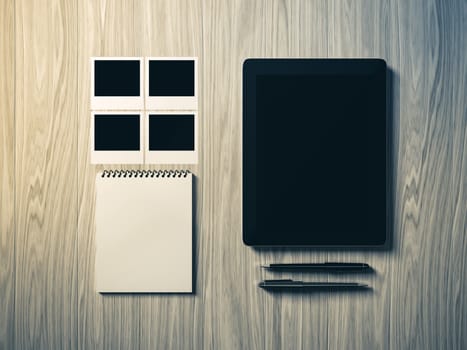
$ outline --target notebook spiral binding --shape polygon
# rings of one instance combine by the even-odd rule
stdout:
[[[191,172],[187,170],[104,170],[100,176],[105,178],[116,177],[130,177],[128,178],[145,177],[168,178],[185,177]]]

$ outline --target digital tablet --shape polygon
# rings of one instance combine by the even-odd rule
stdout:
[[[388,236],[389,149],[388,132],[390,123],[386,109],[386,62],[381,59],[247,59],[243,65],[243,238],[244,244],[256,246],[384,246]]]

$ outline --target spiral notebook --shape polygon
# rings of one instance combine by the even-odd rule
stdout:
[[[187,171],[105,171],[98,174],[96,178],[96,247],[95,276],[96,290],[101,293],[192,293],[192,174]]]

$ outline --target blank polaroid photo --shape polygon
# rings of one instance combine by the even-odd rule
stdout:
[[[145,162],[148,164],[174,164],[178,163],[185,164],[197,164],[197,137],[198,133],[197,128],[197,116],[195,112],[178,112],[148,112],[146,115],[146,128]]]
[[[121,111],[117,112],[91,112],[91,133],[90,137],[91,143],[91,164],[142,164],[144,160],[143,141],[143,123],[141,113],[129,111]]]
[[[198,93],[197,82],[198,78],[197,67],[197,58],[193,57],[151,57],[146,59],[145,69],[146,71],[146,109],[151,110],[197,110]]]
[[[91,110],[113,110],[117,109],[132,110],[140,110],[144,109],[144,96],[143,98],[144,74],[143,59],[138,57],[93,57],[91,60]]]

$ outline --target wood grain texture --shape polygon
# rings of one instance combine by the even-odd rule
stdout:
[[[383,251],[370,252],[354,250],[341,252],[329,251],[327,261],[344,261],[367,262],[374,270],[369,273],[344,276],[331,276],[332,280],[360,281],[371,286],[371,290],[361,293],[337,293],[329,296],[328,319],[329,349],[377,349],[390,347],[390,335],[389,331],[391,280],[389,269],[392,263],[391,252]],[[329,2],[329,57],[377,57],[385,59],[390,71],[389,75],[392,104],[397,105],[397,86],[394,82],[399,66],[398,17],[390,2],[356,1],[341,1],[337,0]],[[389,111],[394,127],[393,132],[397,135],[398,129],[399,111],[393,107]],[[396,172],[394,182],[397,186],[393,189],[397,192],[398,177],[400,173]],[[396,150],[398,138],[393,135],[394,147]],[[390,218],[397,223],[397,217]],[[399,198],[395,196],[395,203]],[[397,235],[397,231],[392,234]]]
[[[262,23],[260,32],[249,42],[248,50],[242,60],[248,57],[327,57],[328,52],[328,9],[326,1],[289,1],[277,2],[262,3],[261,17],[257,18],[256,25]],[[327,318],[327,295],[323,293],[269,293],[256,288],[257,301],[263,310],[263,316],[266,323],[260,331],[265,339],[265,343],[259,348],[274,349],[315,349],[328,347]],[[255,249],[256,259],[249,263],[257,269],[259,265],[275,262],[309,261],[314,262],[324,261],[327,253],[321,252],[315,252],[305,249]],[[285,273],[275,273],[265,270],[260,270],[248,280],[254,280],[255,284],[262,279],[287,278],[310,278],[309,274],[292,275]],[[327,275],[312,276],[316,280],[327,281]],[[239,101],[238,113],[241,117],[241,101]],[[283,163],[280,168],[290,166]],[[241,237],[241,225],[238,233]]]
[[[16,90],[15,94],[16,128],[16,167],[15,171],[16,215],[16,258],[15,349],[65,349],[76,348],[77,336],[76,232],[77,228],[77,132],[76,95],[77,89],[76,34],[77,14],[75,1],[52,0],[45,3],[37,1],[17,0],[16,5]]]
[[[0,160],[0,277],[0,350],[6,350],[14,347],[14,323],[15,315],[14,311],[15,293],[15,262],[14,258],[15,246],[15,152],[15,133],[14,94],[15,78],[14,74],[15,68],[15,30],[14,25],[15,17],[13,0],[0,0],[0,31],[1,35],[0,42]]]
[[[401,13],[401,45],[405,54],[401,55],[400,92],[400,107],[401,123],[399,168],[401,173],[400,200],[398,210],[400,214],[400,230],[395,247],[395,258],[392,267],[392,285],[390,330],[395,348],[465,348],[467,339],[459,333],[459,326],[465,323],[465,276],[466,223],[465,216],[467,203],[465,197],[466,129],[467,125],[465,102],[466,90],[465,29],[466,3],[462,2],[421,1],[410,3]],[[415,14],[430,21],[412,21]],[[406,302],[402,313],[402,301]]]
[[[206,279],[205,275],[208,262],[203,261],[205,257],[209,259],[208,255],[201,253],[204,230],[200,221],[200,214],[207,205],[203,196],[205,184],[209,179],[200,165],[204,163],[204,148],[206,144],[202,141],[205,135],[206,119],[203,112],[205,85],[203,81],[207,63],[203,53],[202,28],[203,1],[161,1],[142,1],[140,9],[144,15],[142,45],[142,56],[198,56],[199,83],[200,99],[198,105],[198,121],[200,146],[199,159],[199,165],[185,166],[179,167],[190,169],[196,176],[195,183],[194,228],[195,295],[178,295],[148,296],[141,299],[140,328],[140,345],[141,349],[162,348],[186,349],[204,347],[204,339],[210,335],[206,333],[210,327],[204,327],[205,322],[211,322],[205,315],[204,311],[205,305],[213,302],[208,298],[203,298],[204,284],[199,282]],[[197,328],[197,324],[204,326]]]
[[[467,56],[467,3],[463,0],[388,0],[259,0],[255,1],[169,0],[51,0],[45,4],[37,0],[0,0],[0,38],[0,146],[0,349],[466,349],[467,337],[463,332],[467,325],[467,134]],[[241,242],[242,62],[247,57],[384,57],[391,71],[391,115],[393,119],[393,248],[385,251],[285,249],[251,249]],[[199,164],[187,167],[196,174],[194,232],[196,292],[192,295],[98,295],[94,286],[95,233],[94,218],[95,174],[104,167],[90,165],[89,141],[90,56],[199,56]],[[256,287],[260,279],[291,276],[263,271],[258,265],[278,261],[325,261],[367,261],[375,269],[374,273],[347,276],[302,274],[293,277],[325,281],[342,280],[367,282],[373,289],[365,293],[268,293]],[[280,159],[272,168],[294,166]]]
[[[94,215],[95,191],[95,174],[104,168],[100,166],[91,166],[90,161],[89,145],[90,111],[90,68],[89,57],[94,56],[142,56],[143,38],[143,12],[136,1],[90,1],[78,1],[78,53],[77,57],[78,75],[77,107],[78,111],[78,218],[78,308],[78,348],[83,349],[128,349],[139,348],[140,328],[140,298],[112,295],[103,296],[95,292],[94,280],[95,238]]]

